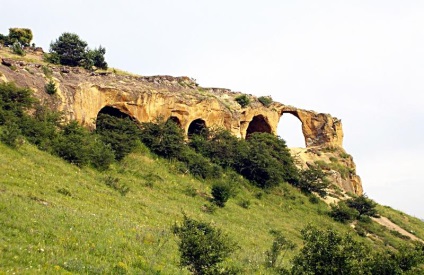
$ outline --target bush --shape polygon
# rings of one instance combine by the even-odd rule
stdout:
[[[174,158],[180,159],[179,158],[183,152],[183,151],[186,146],[184,141],[185,137],[183,131],[177,124],[170,120],[164,122],[163,118],[158,118],[155,123],[151,122],[143,123],[141,125],[140,139],[152,152],[158,155],[169,159]]]
[[[222,169],[215,164],[211,163],[208,159],[197,153],[190,148],[186,147],[182,153],[177,159],[181,161],[186,165],[188,170],[193,176],[205,179],[210,179],[217,178],[221,177],[222,173]]]
[[[215,130],[207,129],[208,135],[201,135],[193,137],[190,144],[197,152],[210,159],[215,163],[224,168],[231,168],[261,188],[266,188],[275,186],[284,181],[292,183],[296,182],[298,173],[288,149],[284,141],[278,137],[267,133],[253,133],[248,140],[241,140],[232,135],[226,130],[219,129]]]
[[[8,36],[11,43],[15,44],[16,42],[22,46],[30,46],[31,40],[33,39],[33,35],[31,29],[23,28],[10,28],[9,31],[9,36]]]
[[[107,114],[102,113],[98,115],[96,122],[96,132],[100,137],[104,144],[109,144],[114,153],[117,160],[121,160],[135,149],[138,140],[138,136],[140,132],[135,122],[128,117],[119,117]]]
[[[0,131],[0,141],[12,148],[14,148],[18,147],[20,135],[21,135],[21,132],[17,124],[13,122],[7,122]]]
[[[378,217],[379,216],[375,207],[376,207],[377,204],[366,196],[367,195],[362,195],[355,198],[349,199],[346,202],[347,206],[351,208],[356,209],[359,213],[360,216]]]
[[[278,267],[277,266],[277,264],[282,252],[284,252],[283,257],[284,257],[285,252],[290,251],[288,250],[293,250],[296,246],[293,242],[289,240],[283,235],[281,231],[275,230],[271,230],[270,232],[274,237],[274,239],[271,248],[265,253],[266,257],[266,266],[272,268]]]
[[[47,94],[52,95],[56,94],[57,90],[55,83],[53,80],[49,80],[49,81],[45,86],[45,90]]]
[[[349,235],[341,235],[333,229],[321,230],[309,225],[304,229],[301,232],[304,245],[299,254],[295,256],[293,263],[292,274],[367,274],[365,267],[369,257],[370,251],[365,245],[357,242]]]
[[[330,215],[334,220],[344,223],[346,223],[350,222],[354,220],[359,216],[359,212],[355,209],[353,209],[347,206],[347,205],[344,201],[340,201],[337,205],[333,204],[331,204],[331,208]]]
[[[185,266],[195,274],[218,274],[218,265],[231,255],[237,248],[237,244],[232,241],[219,229],[215,228],[208,223],[197,221],[188,217],[184,213],[184,217],[182,225],[175,224],[173,227],[173,231],[180,239],[179,245],[180,259],[181,266]]]
[[[295,186],[299,187],[302,191],[307,193],[316,192],[319,196],[324,197],[328,194],[325,190],[329,185],[330,183],[326,177],[326,174],[317,166],[312,166],[308,169],[304,170],[299,173],[299,179]]]
[[[13,43],[11,48],[13,53],[21,56],[24,56],[25,54],[24,49],[23,51],[21,44],[19,42],[15,42]]]
[[[225,204],[232,195],[232,187],[227,184],[223,182],[218,182],[220,183],[214,183],[212,187],[212,191],[211,194],[213,198],[213,202],[218,206],[220,207],[224,207],[226,205]]]
[[[32,92],[27,88],[21,88],[17,87],[14,83],[0,83],[0,125],[4,124],[7,121],[16,121],[21,118],[25,115],[27,110],[34,106],[37,101],[33,96],[32,98]]]
[[[250,104],[250,100],[248,96],[243,94],[244,95],[241,95],[235,98],[236,102],[240,104],[243,108],[249,105]]]
[[[258,101],[262,103],[265,107],[269,107],[273,101],[271,97],[269,96],[262,96],[258,98]]]

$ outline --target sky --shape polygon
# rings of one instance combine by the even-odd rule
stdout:
[[[106,60],[110,66],[141,75],[168,75],[193,77],[202,87],[221,87],[257,96],[270,95],[276,101],[301,108],[329,114],[342,120],[344,133],[344,149],[353,156],[366,194],[375,201],[424,219],[424,205],[421,199],[424,195],[424,143],[424,27],[424,1],[377,0],[333,1],[243,0],[178,0],[123,0],[119,1],[101,0],[72,0],[24,0],[18,1],[0,0],[0,33],[7,34],[10,27],[24,27],[32,29],[35,43],[48,51],[50,43],[55,40],[64,32],[77,33],[92,49],[101,45],[106,48]],[[278,134],[287,140],[288,146],[304,146],[299,122],[289,115],[284,115],[279,125]]]

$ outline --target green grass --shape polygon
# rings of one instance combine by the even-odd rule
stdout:
[[[189,274],[178,266],[179,257],[176,238],[171,231],[172,225],[182,221],[183,210],[189,217],[209,222],[220,228],[239,244],[240,248],[226,264],[239,268],[242,274],[262,273],[271,274],[264,266],[265,256],[264,252],[270,248],[273,238],[268,232],[272,229],[281,230],[286,237],[296,243],[298,248],[284,258],[282,265],[289,268],[289,261],[301,246],[300,230],[309,223],[322,227],[331,227],[343,232],[356,233],[350,226],[335,222],[328,217],[328,206],[321,202],[313,205],[308,198],[289,185],[283,185],[259,196],[260,189],[247,185],[240,187],[236,197],[229,200],[224,208],[219,208],[212,214],[202,211],[210,195],[211,183],[197,180],[189,175],[180,174],[171,162],[153,156],[143,146],[106,172],[100,172],[87,168],[79,168],[26,144],[15,151],[0,143],[0,273],[63,273],[67,271],[73,273],[128,274]],[[404,240],[377,227],[372,230],[391,240],[373,241],[382,248],[385,242],[395,246]],[[423,223],[403,219],[401,224],[416,231],[417,236],[423,236]],[[130,190],[124,194],[107,182],[107,178],[117,178],[120,186],[127,186]],[[394,219],[400,219],[396,211],[384,207],[384,213]],[[250,202],[248,210],[239,205],[244,199]],[[357,236],[358,240],[371,241]]]

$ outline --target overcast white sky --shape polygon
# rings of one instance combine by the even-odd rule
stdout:
[[[271,95],[273,99],[282,103],[326,113],[342,119],[345,136],[344,147],[354,158],[367,195],[378,202],[424,219],[423,145],[424,129],[424,1],[374,0],[337,1],[239,0],[190,0],[171,1],[159,0],[101,0],[37,0],[0,0],[0,33],[7,34],[9,27],[27,27],[33,30],[35,43],[47,50],[51,42],[64,32],[75,32],[93,48],[101,45],[107,48],[106,58],[110,66],[144,75],[167,74],[177,76],[185,75],[195,78],[200,85],[226,88],[256,95]],[[293,147],[303,142],[299,136],[300,126],[284,118],[280,124],[279,134]]]

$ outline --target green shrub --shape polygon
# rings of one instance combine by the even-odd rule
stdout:
[[[368,262],[370,251],[366,246],[356,241],[348,234],[342,235],[333,229],[321,230],[309,225],[301,231],[304,245],[299,254],[295,256],[293,263],[292,274],[368,274],[366,271],[366,265]]]
[[[376,207],[377,204],[366,196],[367,195],[363,195],[350,199],[347,200],[346,203],[350,208],[356,209],[359,213],[360,216],[378,217],[379,216],[375,207]]]
[[[265,107],[269,107],[273,101],[274,100],[270,97],[272,96],[262,96],[258,98],[258,101],[262,103]]]
[[[184,141],[185,137],[183,131],[177,124],[170,120],[164,122],[163,118],[159,118],[154,122],[142,123],[141,128],[140,136],[140,140],[154,153],[158,155],[169,159],[176,158],[178,159],[181,154],[186,146]]]
[[[308,169],[302,170],[299,174],[299,179],[295,186],[299,187],[303,192],[307,193],[316,192],[319,196],[324,197],[328,194],[325,189],[331,184],[326,177],[326,174],[322,170],[322,169],[317,166],[312,166]]]
[[[184,150],[178,158],[181,161],[187,166],[187,169],[193,176],[205,179],[219,178],[222,174],[222,169],[217,165],[212,163],[206,158],[196,152],[190,148],[184,148]]]
[[[98,115],[96,122],[96,132],[100,137],[103,143],[110,145],[114,153],[117,160],[121,160],[127,155],[133,151],[137,147],[138,136],[140,132],[135,122],[128,117],[119,117],[107,114],[102,113]]]
[[[340,201],[337,205],[333,204],[331,204],[331,208],[330,215],[334,220],[344,223],[346,223],[350,222],[354,220],[359,216],[359,212],[355,209],[349,207],[344,201]]]
[[[289,240],[283,235],[281,231],[277,230],[271,230],[270,232],[274,237],[274,239],[271,248],[265,253],[266,259],[265,265],[270,268],[273,268],[277,267],[278,261],[282,253],[283,253],[283,258],[286,251],[293,250],[296,246],[293,242]]]
[[[33,35],[31,29],[23,28],[10,28],[9,31],[9,35],[8,37],[11,43],[16,44],[14,43],[18,43],[23,46],[30,46],[31,40],[33,39]]]
[[[23,56],[25,55],[25,53],[20,43],[18,42],[14,42],[12,45],[11,49],[13,53],[18,55]]]
[[[32,95],[32,92],[27,88],[22,88],[18,87],[13,83],[0,83],[0,125],[4,124],[7,121],[17,121],[25,115],[27,110],[34,106],[37,101]]]
[[[242,95],[241,95],[235,98],[236,102],[240,104],[243,108],[249,105],[250,104],[250,100],[248,96],[244,94]]]
[[[218,265],[231,255],[237,248],[237,244],[230,240],[228,236],[208,223],[197,221],[188,217],[184,214],[183,224],[179,225],[175,224],[173,227],[173,232],[178,236],[180,240],[178,245],[180,254],[180,265],[186,267],[195,274],[218,274]]]
[[[89,164],[90,161],[88,149],[89,143],[89,135],[88,131],[80,126],[76,121],[73,121],[63,127],[63,129],[58,137],[54,142],[53,147],[54,153],[69,162],[78,166],[83,166]]]
[[[52,95],[56,94],[57,90],[55,82],[53,80],[49,80],[49,81],[45,86],[45,90],[47,94]]]
[[[213,202],[218,206],[220,207],[224,207],[226,205],[225,204],[232,195],[232,187],[229,185],[223,182],[213,183],[211,194],[213,198]]]
[[[0,130],[0,141],[12,148],[17,148],[19,144],[19,139],[21,135],[21,132],[17,124],[13,122],[7,122]]]
[[[47,66],[43,65],[42,68],[44,74],[47,78],[51,78],[53,73],[52,69]]]

